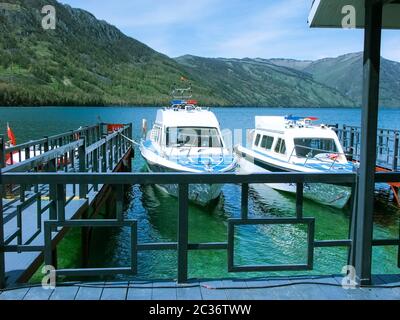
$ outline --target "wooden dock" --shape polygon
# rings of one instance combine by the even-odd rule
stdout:
[[[383,275],[375,276],[375,286],[349,289],[342,287],[343,276],[337,276],[305,277],[277,278],[269,278],[253,280],[228,279],[218,280],[193,280],[183,285],[179,285],[174,281],[131,281],[109,282],[99,282],[63,285],[59,285],[54,289],[44,289],[40,286],[19,288],[0,292],[0,300],[170,300],[217,300],[221,301],[254,300],[400,300],[400,275]]]

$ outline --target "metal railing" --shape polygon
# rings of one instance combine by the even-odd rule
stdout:
[[[125,125],[121,128],[98,139],[101,127],[108,124],[102,124],[94,127],[89,127],[83,131],[79,130],[80,134],[79,139],[69,143],[57,146],[28,159],[3,167],[0,171],[0,263],[0,283],[4,274],[4,252],[40,252],[45,249],[42,245],[30,245],[43,235],[43,225],[46,232],[47,221],[43,223],[43,215],[47,210],[49,219],[67,223],[65,217],[65,208],[77,195],[77,187],[79,191],[78,199],[86,199],[91,191],[99,191],[99,185],[94,183],[82,183],[73,184],[67,196],[66,184],[36,183],[30,179],[34,173],[45,172],[53,172],[57,177],[62,173],[69,175],[78,172],[111,172],[130,148],[130,143],[121,136],[132,136],[132,125]],[[36,231],[27,239],[23,239],[23,232],[24,228],[23,215],[24,211],[36,203],[36,211],[29,214],[36,214]],[[19,183],[15,181],[7,182],[2,178],[14,174],[22,174],[28,183]],[[4,225],[13,219],[16,219],[16,228],[10,233],[4,235]],[[4,145],[4,137],[0,135],[0,158],[5,159]],[[6,195],[15,198],[3,204],[3,199]],[[20,150],[28,145],[24,144],[12,149],[11,151]],[[70,134],[57,135],[57,139],[71,137]],[[38,142],[29,142],[30,147]],[[89,145],[86,143],[87,139],[93,143]],[[43,205],[43,198],[47,199]],[[6,210],[8,215],[3,215]],[[19,190],[18,195],[14,193]]]
[[[81,128],[64,133],[51,136],[40,139],[34,140],[10,147],[4,147],[2,155],[0,157],[0,161],[3,167],[5,166],[8,158],[9,165],[14,165],[16,162],[19,163],[47,152],[61,147],[71,143],[71,142],[79,140],[81,137],[85,137],[87,144],[90,144],[99,139],[101,136],[104,124],[97,124],[99,125],[90,126]],[[17,154],[17,161],[13,158]]]
[[[304,217],[303,212],[304,185],[312,183],[345,184],[353,186],[353,196],[356,185],[357,177],[355,173],[334,174],[330,173],[270,173],[243,175],[237,174],[210,174],[152,173],[34,173],[28,175],[17,172],[1,174],[1,185],[12,184],[18,184],[49,185],[56,189],[54,201],[56,210],[49,220],[45,222],[45,238],[43,246],[33,247],[26,244],[11,246],[3,240],[4,235],[0,234],[0,245],[3,257],[0,257],[0,276],[4,277],[4,253],[12,250],[20,252],[27,251],[43,251],[46,264],[52,265],[52,229],[63,226],[70,227],[105,227],[127,226],[131,228],[131,266],[122,268],[111,268],[58,270],[57,274],[70,276],[116,274],[136,274],[137,266],[138,252],[152,250],[177,250],[177,280],[181,283],[186,282],[188,278],[188,252],[192,250],[225,250],[228,255],[227,267],[229,272],[313,270],[314,250],[319,247],[348,247],[350,264],[355,253],[354,239],[354,212],[351,218],[348,238],[319,241],[315,239],[315,217]],[[234,252],[235,226],[251,224],[299,224],[306,225],[308,229],[308,254],[307,261],[298,264],[276,265],[250,265],[240,266],[235,263]],[[138,243],[137,234],[137,220],[126,220],[123,213],[123,202],[122,191],[124,185],[141,185],[143,184],[178,185],[179,208],[177,214],[178,218],[177,241],[164,243]],[[193,243],[189,241],[188,215],[189,207],[189,188],[190,184],[241,184],[241,219],[228,219],[228,240],[224,242]],[[66,185],[75,185],[78,184],[95,184],[112,185],[118,190],[116,204],[116,214],[115,219],[107,220],[68,220],[65,216],[65,210],[66,200],[64,191]],[[289,183],[296,184],[296,212],[294,216],[289,218],[277,218],[271,217],[260,219],[249,218],[249,185],[262,183]],[[400,173],[376,173],[376,183],[383,182],[400,182]],[[372,246],[400,246],[400,232],[397,239],[374,239]],[[398,261],[400,264],[400,253]]]
[[[333,159],[329,158],[331,166],[329,170],[333,169],[334,165],[337,163],[339,156],[342,156],[347,157],[347,154],[328,150],[315,148],[302,145],[295,145],[293,148],[289,158],[287,162],[290,163],[291,159],[296,156],[297,159],[302,159],[300,158],[306,159],[302,166],[306,166],[309,160],[313,159],[322,161],[327,162],[326,160],[320,159],[317,158],[318,154],[331,154],[335,157],[331,158]],[[301,148],[303,149],[310,150],[310,152],[305,156],[301,156],[297,155],[297,148]],[[313,152],[316,151],[316,153]]]
[[[399,164],[400,154],[400,130],[388,129],[383,129],[379,128],[377,134],[377,165],[381,166],[394,171],[400,170]],[[361,140],[361,127],[344,125],[341,127],[337,124],[331,127],[336,131],[346,153],[350,154],[352,159],[356,160],[360,160]]]

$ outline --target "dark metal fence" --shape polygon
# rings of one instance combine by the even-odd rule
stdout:
[[[352,214],[348,238],[319,241],[315,240],[314,236],[315,218],[303,216],[303,190],[305,184],[312,183],[346,184],[355,187],[357,178],[356,174],[332,174],[274,173],[243,175],[235,174],[217,174],[136,173],[33,173],[28,175],[17,172],[1,174],[2,185],[13,184],[49,185],[57,191],[53,200],[55,210],[50,220],[45,222],[45,236],[44,245],[39,247],[32,247],[27,244],[21,244],[12,246],[4,239],[4,235],[0,234],[0,246],[2,250],[0,261],[0,276],[4,277],[4,253],[12,250],[21,251],[44,251],[45,263],[52,266],[52,229],[63,226],[76,227],[127,226],[131,228],[131,265],[123,268],[113,268],[58,270],[58,274],[74,276],[82,275],[127,274],[136,274],[137,264],[137,252],[149,250],[177,250],[178,257],[177,264],[177,282],[185,282],[188,278],[188,250],[225,250],[228,254],[228,262],[227,267],[230,272],[301,270],[313,270],[314,249],[320,247],[345,247],[349,249],[350,265],[354,254],[354,221],[357,217]],[[111,220],[68,220],[65,216],[65,207],[67,200],[63,191],[66,185],[97,185],[95,184],[111,185],[120,190],[126,185],[157,184],[179,184],[179,200],[177,241],[165,243],[138,243],[137,236],[137,220],[126,220],[123,214],[122,198],[117,198],[116,213],[116,218]],[[251,225],[254,224],[303,224],[308,226],[308,260],[300,264],[290,265],[239,266],[235,264],[234,251],[235,227],[239,225]],[[208,243],[189,243],[188,219],[189,201],[189,184],[240,184],[242,189],[241,206],[241,219],[228,219],[228,238],[226,242]],[[249,217],[248,209],[249,185],[261,183],[292,183],[297,185],[296,202],[296,213],[294,217],[286,218],[274,218],[256,219]],[[375,182],[400,182],[400,173],[377,173]],[[372,246],[400,246],[400,232],[397,239],[374,239]],[[86,197],[82,192],[81,197]],[[400,253],[398,261],[400,264]]]
[[[108,124],[98,124],[100,125],[85,128],[48,138],[34,141],[7,149],[5,149],[4,136],[0,136],[0,157],[3,167],[0,172],[0,283],[4,284],[4,258],[5,252],[40,252],[44,250],[43,245],[37,245],[39,238],[43,237],[43,224],[45,231],[49,222],[43,223],[43,214],[48,211],[50,221],[68,224],[65,218],[65,208],[74,198],[86,199],[91,192],[99,190],[99,184],[81,182],[72,185],[68,192],[65,184],[36,183],[29,178],[35,173],[46,172],[54,172],[57,177],[63,172],[68,175],[78,172],[111,172],[130,148],[130,144],[122,135],[132,137],[132,125],[125,125],[114,132],[108,132],[104,129]],[[35,214],[36,230],[28,239],[24,239],[23,232],[25,227],[23,218],[24,214]],[[32,153],[32,150],[38,150],[33,155],[20,162],[6,164],[7,154],[17,153],[21,154],[23,149],[26,154]],[[19,183],[15,181],[4,181],[4,177],[19,173],[26,178],[26,183]],[[14,219],[16,220],[16,228],[10,233],[4,235],[4,225]],[[36,203],[35,211],[24,212]],[[49,198],[44,203],[43,198]],[[6,201],[2,198],[7,197]],[[44,142],[44,148],[41,147]],[[7,211],[7,215],[3,214]]]
[[[377,166],[380,166],[390,170],[396,171],[400,169],[399,165],[400,151],[400,130],[386,129],[378,129],[377,136]],[[358,161],[360,159],[361,141],[361,127],[343,125],[341,128],[338,124],[333,127],[337,133],[340,140],[345,150],[346,154],[350,155],[353,159]]]

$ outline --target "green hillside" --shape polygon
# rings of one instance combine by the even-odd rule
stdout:
[[[312,75],[314,80],[337,90],[348,97],[354,100],[355,104],[359,106],[362,102],[362,83],[363,53],[352,53],[333,58],[328,58],[310,62],[286,60],[281,59],[276,62],[281,66],[284,62],[299,70],[306,72]],[[391,107],[400,107],[400,63],[382,58],[381,63],[380,102],[380,106]]]
[[[173,60],[155,51],[143,44],[122,34],[117,28],[97,19],[88,12],[62,5],[53,0],[24,0],[11,2],[20,5],[20,11],[4,11],[0,16],[0,105],[58,105],[159,104],[168,100],[173,83],[185,75],[185,71]],[[55,30],[44,30],[41,26],[41,8],[47,4],[55,5],[57,12],[57,26]],[[197,80],[193,88],[201,95],[203,103],[227,104],[229,101],[222,100],[209,86]]]
[[[172,59],[125,35],[115,27],[97,19],[90,13],[61,4],[54,0],[8,0],[8,2],[19,6],[17,10],[0,9],[0,105],[159,105],[169,102],[172,87],[184,76],[191,81],[196,97],[202,105],[231,106],[334,107],[339,106],[354,106],[360,103],[361,69],[359,54],[350,55],[346,58],[326,59],[313,62],[284,59],[213,59],[188,56]],[[383,60],[382,103],[388,106],[399,106],[400,78],[400,63]],[[41,26],[41,8],[49,3],[57,9],[57,25],[55,30],[44,30]]]
[[[206,79],[211,86],[218,89],[218,91],[224,99],[230,99],[239,105],[264,106],[289,106],[308,107],[351,106],[354,104],[350,99],[345,97],[339,92],[319,83],[315,82],[309,74],[285,67],[278,66],[265,60],[259,59],[226,59],[220,58],[216,59],[196,57],[187,55],[175,59],[180,63],[195,77],[201,79]]]

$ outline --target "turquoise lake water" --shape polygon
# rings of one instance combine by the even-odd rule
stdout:
[[[0,108],[0,132],[5,133],[6,123],[10,123],[19,143],[44,136],[62,132],[98,122],[99,117],[103,122],[122,123],[133,122],[135,138],[139,140],[140,136],[142,119],[154,120],[157,108],[132,107],[54,108]],[[302,226],[248,226],[237,228],[235,244],[236,248],[235,259],[236,264],[263,264],[304,263],[306,256],[306,228]],[[127,195],[130,199],[125,212],[127,217],[138,220],[139,242],[168,242],[176,240],[176,228],[178,203],[176,199],[161,192],[153,186],[133,186]],[[315,116],[320,118],[320,122],[332,124],[360,125],[360,109],[232,108],[213,108],[223,129],[251,129],[254,125],[254,115],[278,115]],[[189,233],[190,242],[212,242],[227,241],[227,218],[240,216],[240,188],[236,185],[224,185],[222,198],[214,209],[207,210],[194,206],[190,206]],[[96,230],[93,234],[91,253],[91,266],[127,266],[130,262],[129,251],[130,239],[129,229],[113,230]],[[339,210],[319,205],[306,200],[304,206],[305,216],[316,217],[316,240],[347,239],[350,209]],[[213,278],[218,277],[275,275],[278,273],[267,273],[231,274],[227,272],[226,251],[201,251],[189,253],[189,277]],[[250,217],[289,217],[295,215],[295,197],[269,189],[261,195],[250,188]],[[172,251],[156,252],[140,252],[138,262],[140,278],[176,278],[176,253]],[[399,234],[399,209],[377,200],[374,231],[375,238],[396,238]],[[340,273],[347,260],[347,250],[342,248],[317,248],[315,252],[315,262],[312,274]],[[397,272],[397,249],[393,247],[374,248],[373,265],[374,272],[381,273]],[[400,129],[400,110],[382,109],[380,113],[379,126],[383,128]],[[132,168],[136,171],[143,171],[144,164],[137,149]]]

